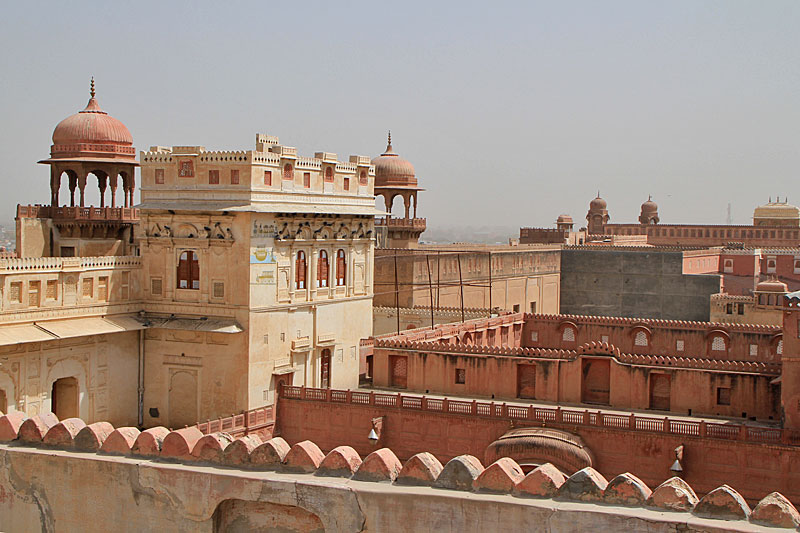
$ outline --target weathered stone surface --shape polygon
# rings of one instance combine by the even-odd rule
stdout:
[[[114,428],[109,422],[101,421],[85,426],[79,431],[74,440],[74,445],[77,450],[86,451],[98,451],[102,446],[110,434],[114,432]]]
[[[593,467],[587,467],[580,470],[568,478],[559,490],[557,497],[573,500],[592,502],[598,502],[603,500],[603,494],[608,484],[607,480],[598,472]]]
[[[279,467],[285,459],[290,449],[288,444],[282,437],[275,437],[265,442],[254,449],[250,456],[250,463],[258,468],[267,469],[274,469]]]
[[[319,466],[324,458],[324,455],[318,446],[310,441],[306,440],[296,444],[291,447],[285,457],[283,464],[282,469],[288,472],[301,472],[305,473],[314,472]]]
[[[81,418],[67,418],[50,428],[47,432],[43,440],[44,445],[62,448],[69,449],[74,447],[74,440],[80,430],[87,426]]]
[[[252,434],[233,440],[225,449],[223,455],[223,463],[231,466],[246,465],[250,463],[250,455],[256,448],[262,444],[261,438],[257,434]]]
[[[138,436],[140,435],[140,430],[135,427],[121,427],[115,429],[104,441],[99,451],[102,453],[125,455],[130,454]]]
[[[164,438],[161,449],[161,457],[165,458],[189,460],[193,459],[192,452],[197,443],[203,436],[202,432],[196,427],[186,427],[178,430],[172,431]]]
[[[502,493],[511,493],[517,484],[523,480],[525,476],[520,466],[513,459],[506,457],[499,459],[487,467],[475,480],[472,487],[477,491],[495,492]]]
[[[555,496],[560,488],[566,480],[566,476],[556,467],[550,463],[545,463],[528,473],[515,487],[515,494],[522,496],[528,496],[546,498],[551,498]]]
[[[159,456],[165,439],[169,433],[168,429],[162,426],[150,428],[141,432],[137,437],[131,450],[132,454],[146,456]]]
[[[472,490],[473,483],[484,469],[480,461],[475,457],[471,455],[461,455],[450,460],[444,467],[434,484],[434,487],[466,491]]]
[[[800,514],[791,502],[778,492],[772,492],[760,501],[753,510],[750,518],[751,522],[768,526],[794,529],[800,526]]]
[[[390,482],[394,481],[402,468],[402,465],[394,453],[389,448],[382,448],[371,453],[366,457],[354,474],[353,479],[362,481],[381,482],[385,481]]]
[[[192,451],[192,457],[199,461],[218,463],[222,463],[223,459],[223,454],[226,447],[232,443],[234,439],[230,434],[223,432],[219,432],[202,436],[195,445]]]
[[[18,437],[21,442],[34,444],[41,443],[49,429],[59,423],[57,418],[53,413],[45,412],[27,419],[22,423],[19,429]]]
[[[27,415],[18,411],[16,411],[0,417],[0,442],[9,442],[17,439],[21,425],[27,419]]]
[[[749,506],[741,495],[732,488],[727,485],[723,485],[705,495],[694,508],[693,513],[698,516],[710,518],[729,519],[747,519],[751,512]]]
[[[443,467],[438,459],[429,452],[421,452],[411,457],[405,464],[401,470],[396,480],[396,484],[408,485],[431,486],[442,472]]]
[[[317,475],[325,476],[348,477],[352,476],[362,463],[361,459],[357,452],[350,446],[339,446],[328,453],[320,464],[316,472]]]
[[[623,473],[612,479],[608,484],[604,492],[604,499],[607,503],[631,506],[643,506],[652,493],[651,490],[642,480],[630,473]]]
[[[692,488],[682,479],[678,477],[674,477],[665,481],[654,490],[646,502],[648,506],[675,511],[691,511],[699,501],[699,499]]]

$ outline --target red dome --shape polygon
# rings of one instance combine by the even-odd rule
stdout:
[[[649,197],[647,201],[644,202],[641,206],[641,213],[652,213],[657,212],[658,208],[657,204]]]
[[[101,110],[96,98],[92,97],[84,110],[66,118],[57,125],[52,136],[53,144],[58,145],[86,143],[115,143],[133,145],[132,135],[124,124]]]
[[[398,156],[393,150],[391,142],[391,135],[389,135],[389,141],[385,152],[371,161],[375,168],[376,175],[375,182],[375,187],[412,188],[417,188],[418,183],[415,174],[414,166],[408,161]]]
[[[60,161],[99,161],[135,163],[135,151],[131,134],[125,125],[102,110],[95,96],[94,81],[92,80],[90,98],[85,109],[61,121],[56,127],[52,134],[51,159],[41,162]]]
[[[599,194],[598,197],[597,197],[590,202],[590,209],[595,210],[600,210],[605,209],[607,208],[607,204],[605,200],[599,197]]]

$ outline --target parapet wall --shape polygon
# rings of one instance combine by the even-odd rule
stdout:
[[[11,415],[0,418],[0,437],[13,443],[0,445],[0,523],[5,531],[234,531],[251,530],[310,531],[480,531],[535,529],[552,532],[584,530],[607,531],[770,531],[777,527],[798,528],[800,513],[779,493],[771,493],[751,509],[740,494],[726,484],[699,498],[686,482],[675,477],[652,489],[628,472],[609,481],[589,466],[568,477],[548,463],[525,474],[513,460],[503,457],[485,468],[477,457],[461,454],[443,465],[432,455],[423,451],[402,464],[390,449],[380,447],[363,458],[350,446],[338,446],[325,455],[315,443],[306,440],[290,446],[280,437],[262,443],[256,435],[234,440],[222,432],[202,437],[196,427],[170,432],[158,427],[135,435],[135,428],[114,428],[103,422],[86,426],[79,418],[57,422],[47,414],[23,422]]]

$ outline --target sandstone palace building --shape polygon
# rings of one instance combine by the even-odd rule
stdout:
[[[254,150],[210,151],[202,146],[151,147],[136,160],[133,140],[126,126],[101,109],[93,87],[87,108],[57,124],[49,158],[40,162],[50,166],[51,199],[48,205],[19,205],[17,213],[18,257],[0,259],[0,412],[23,411],[29,416],[52,410],[59,418],[78,416],[87,421],[108,420],[127,425],[179,427],[205,419],[272,404],[278,384],[349,388],[357,386],[359,340],[371,334],[374,238],[374,169],[368,157],[354,155],[344,161],[326,151],[306,158],[274,137],[258,134]],[[100,207],[85,205],[86,188],[100,188]],[[133,207],[136,167],[141,165],[141,206]]]

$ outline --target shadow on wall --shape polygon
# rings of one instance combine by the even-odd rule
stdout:
[[[247,501],[238,499],[228,499],[219,503],[213,515],[213,532],[218,533],[237,533],[270,532],[278,531],[288,533],[294,532],[303,533],[324,533],[324,527],[318,516],[299,507],[262,502]]]

